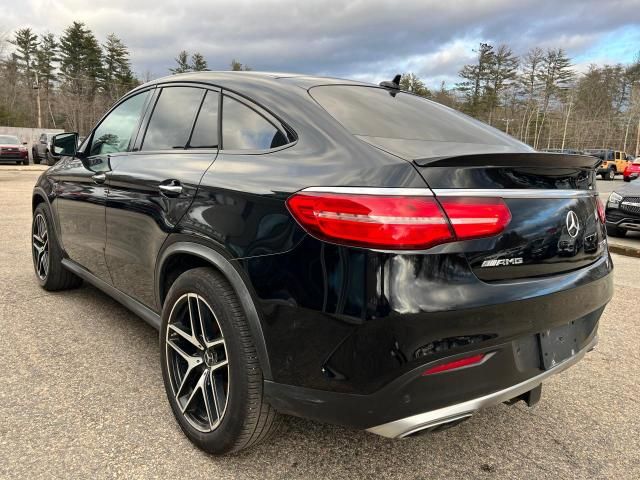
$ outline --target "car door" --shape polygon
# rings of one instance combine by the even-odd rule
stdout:
[[[46,157],[46,150],[48,142],[47,135],[45,134],[41,134],[39,138],[38,142],[36,145],[36,152],[37,156],[41,159],[45,159]]]
[[[78,156],[84,158],[67,158],[52,171],[56,182],[56,198],[62,244],[68,256],[97,277],[111,284],[111,281],[104,255],[106,236],[105,213],[106,197],[106,181],[110,168],[110,163],[113,159],[126,156],[129,146],[137,131],[144,110],[151,95],[149,90],[127,98],[111,110],[101,121],[94,131],[90,142],[86,142]]]
[[[156,258],[165,239],[173,231],[192,202],[204,173],[216,158],[218,149],[219,91],[190,85],[171,84],[159,88],[134,147],[135,151],[126,156],[112,157],[106,213],[107,237],[105,255],[114,286],[151,308],[155,306],[154,281]]]

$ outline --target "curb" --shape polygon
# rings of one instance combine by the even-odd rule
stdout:
[[[617,244],[613,243],[609,243],[608,246],[610,252],[613,253],[626,256],[640,258],[640,247],[635,247]]]
[[[20,165],[22,166],[14,165],[16,166],[8,165],[4,165],[0,164],[0,171],[32,171],[34,172],[47,170],[50,167],[46,165]]]

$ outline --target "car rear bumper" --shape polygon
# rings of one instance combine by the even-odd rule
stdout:
[[[572,355],[545,369],[540,336],[543,332],[525,335],[502,344],[471,350],[424,364],[397,378],[376,392],[365,395],[326,391],[265,381],[265,397],[272,406],[283,413],[370,431],[388,437],[403,437],[424,429],[466,418],[481,408],[516,398],[535,388],[551,375],[561,372],[578,361],[597,344],[598,321],[604,309],[604,305],[572,322],[576,324],[573,334],[576,348]],[[490,358],[478,365],[430,375],[423,374],[431,366],[464,358],[482,353]],[[583,293],[596,297],[604,304],[611,297],[610,274],[603,281],[596,282],[586,291],[583,287],[572,293],[575,299],[581,298]],[[528,321],[527,311],[522,311],[520,319],[524,324]],[[567,298],[550,299],[551,295],[546,298],[553,305]],[[539,309],[546,310],[542,299]]]
[[[421,413],[372,427],[366,431],[390,438],[401,438],[409,436],[422,430],[449,423],[455,422],[469,417],[482,408],[505,402],[523,395],[539,386],[544,381],[553,375],[560,373],[575,364],[584,357],[586,353],[594,349],[598,342],[598,338],[595,334],[586,346],[574,355],[547,371],[519,383],[486,395],[482,396],[434,410]]]
[[[610,226],[626,229],[627,230],[640,231],[640,215],[634,215],[628,212],[624,212],[619,209],[607,209],[606,214],[606,224]]]

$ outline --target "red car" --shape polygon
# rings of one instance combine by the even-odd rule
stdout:
[[[629,182],[632,180],[637,179],[640,175],[640,158],[638,158],[628,164],[623,173],[623,178],[625,182]]]
[[[16,136],[10,135],[0,135],[0,161],[7,161],[16,162],[16,164],[21,164],[28,165],[29,161],[27,148],[26,148],[25,144],[21,143]]]

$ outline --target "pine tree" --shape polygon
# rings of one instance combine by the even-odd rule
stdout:
[[[189,56],[187,51],[183,50],[178,55],[175,59],[178,66],[174,68],[169,69],[172,74],[178,74],[187,72],[191,71],[191,67],[188,60]]]
[[[56,78],[56,62],[58,62],[58,43],[53,34],[49,33],[41,36],[39,46],[36,53],[36,69],[38,76],[38,86],[44,93],[44,97],[47,108],[48,114],[43,117],[50,117],[54,128],[56,125],[55,119],[51,107],[51,94]]]
[[[206,61],[203,55],[196,51],[191,57],[191,63],[190,67],[192,71],[204,71],[208,70],[208,66]]]
[[[402,90],[410,92],[423,97],[429,98],[431,97],[431,93],[422,80],[415,74],[410,72],[411,73],[406,73],[401,77],[400,86]]]
[[[101,85],[103,90],[108,94],[112,101],[115,101],[127,91],[134,87],[138,83],[131,70],[128,49],[120,39],[113,34],[107,35],[107,40],[103,47],[103,65],[101,79]]]
[[[23,28],[16,31],[13,39],[8,41],[16,47],[16,58],[18,62],[18,67],[20,71],[25,77],[27,84],[31,87],[33,84],[33,73],[36,61],[36,54],[38,46],[38,36],[29,28]]]
[[[465,65],[458,75],[465,80],[457,84],[457,89],[464,93],[467,100],[465,107],[468,112],[472,115],[477,117],[481,114],[484,93],[490,78],[491,66],[494,62],[494,58],[495,54],[492,45],[485,43],[480,43],[477,53],[477,63]]]
[[[519,60],[508,46],[504,45],[500,45],[493,56],[489,68],[489,75],[488,85],[486,90],[488,111],[489,111],[489,122],[491,125],[491,120],[495,109],[500,106],[501,96],[512,81],[516,79]]]
[[[60,39],[60,73],[63,114],[65,119],[66,127],[81,132],[87,132],[103,108],[94,103],[102,74],[102,53],[95,35],[80,22],[73,22],[64,32]]]
[[[99,43],[93,33],[85,27],[83,22],[74,22],[64,32],[60,40],[60,77],[67,88],[74,94],[89,93],[95,93],[99,80],[102,75],[102,54]]]

